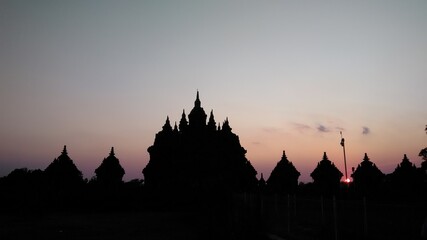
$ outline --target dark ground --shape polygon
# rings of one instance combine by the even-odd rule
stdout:
[[[231,229],[225,222],[219,222],[222,220],[213,219],[211,214],[204,214],[193,212],[166,211],[162,212],[150,212],[145,212],[84,213],[72,213],[68,212],[64,213],[35,214],[3,215],[0,216],[0,239],[4,240],[13,239],[53,239],[57,240],[66,239],[122,239],[126,240],[135,239],[153,240],[184,239],[188,240],[197,239],[266,239],[261,234],[255,233],[242,233],[241,227]]]
[[[53,213],[42,215],[21,215],[17,216],[5,215],[1,216],[0,223],[0,239],[104,239],[190,239],[198,239],[200,224],[196,221],[194,213],[171,212],[158,212],[154,213],[146,212],[141,213]]]

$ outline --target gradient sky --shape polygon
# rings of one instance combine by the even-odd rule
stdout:
[[[143,178],[142,171],[149,159],[147,148],[153,144],[155,135],[161,128],[168,115],[172,121],[179,121],[183,108],[187,113],[193,108],[197,88],[206,113],[213,109],[217,122],[229,118],[233,132],[239,135],[242,146],[248,151],[246,155],[258,172],[267,177],[281,157],[283,150],[301,173],[300,181],[311,181],[310,175],[325,151],[333,162],[344,172],[342,151],[339,132],[343,132],[346,142],[348,169],[360,163],[365,152],[384,173],[391,173],[406,153],[413,163],[420,167],[419,151],[427,145],[427,137],[424,130],[427,119],[426,103],[427,71],[427,1],[163,1],[43,1],[2,0],[0,6],[0,175],[5,176],[15,168],[44,169],[57,157],[66,144],[70,156],[86,178],[91,178],[112,145],[126,173],[125,180]]]

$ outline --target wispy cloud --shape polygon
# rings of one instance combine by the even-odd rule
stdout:
[[[280,131],[280,129],[273,127],[266,127],[262,128],[262,131],[269,133],[275,133]]]
[[[363,135],[367,135],[371,133],[369,132],[371,132],[369,127],[363,126],[362,129],[362,133]]]
[[[335,130],[342,131],[344,131],[344,128],[334,123],[329,124],[325,124],[321,123],[314,126],[311,126],[307,124],[301,123],[292,123],[294,129],[300,132],[310,131],[311,130],[316,131],[322,133],[326,133],[335,132]]]
[[[309,125],[301,123],[292,123],[293,127],[298,131],[301,132],[312,129],[313,128],[309,126]]]
[[[330,132],[330,129],[325,126],[321,124],[319,124],[319,126],[317,128],[318,131],[320,132],[327,133],[325,132]]]
[[[251,144],[256,145],[260,145],[261,143],[257,141],[253,141],[252,143],[251,141]]]

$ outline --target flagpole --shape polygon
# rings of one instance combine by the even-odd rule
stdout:
[[[344,138],[342,136],[342,131],[340,131],[341,139],[341,144],[343,148],[344,163],[345,171],[345,182],[349,181],[348,180],[347,169],[346,158],[345,147]]]

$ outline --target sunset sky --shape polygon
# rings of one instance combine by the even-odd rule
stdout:
[[[234,133],[239,135],[241,144],[247,151],[246,155],[258,172],[267,177],[281,157],[283,150],[301,173],[300,181],[312,181],[310,175],[325,152],[344,174],[343,155],[339,131],[344,132],[349,172],[362,161],[365,152],[384,173],[391,173],[406,153],[413,163],[420,167],[419,151],[427,145],[427,136],[424,131],[427,120],[427,1],[198,1],[112,1],[102,0],[38,1],[2,0],[0,7],[0,176],[6,175],[15,168],[44,169],[61,153],[63,145],[67,145],[69,156],[88,179],[113,147],[126,173],[123,179],[143,178],[142,171],[149,159],[147,151],[168,115],[172,122],[180,120],[182,109],[189,113],[199,89],[202,106],[208,114],[212,108],[218,123],[228,117]]]

